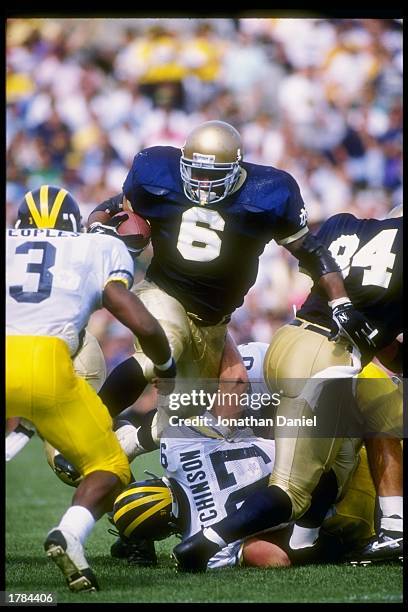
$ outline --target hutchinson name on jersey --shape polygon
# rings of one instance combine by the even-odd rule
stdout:
[[[267,485],[275,461],[275,441],[255,437],[249,428],[242,430],[231,440],[227,440],[217,432],[217,426],[213,426],[211,437],[204,435],[193,427],[182,426],[170,427],[163,434],[160,445],[161,462],[178,501],[178,528],[185,538],[224,518],[231,512],[239,507],[250,493]],[[208,567],[213,568],[237,564],[242,542],[237,541],[224,548],[210,559]]]

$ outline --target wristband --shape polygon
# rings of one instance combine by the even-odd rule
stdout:
[[[172,354],[166,363],[158,365],[157,364],[153,364],[155,368],[159,370],[160,371],[164,371],[168,369],[169,369],[173,362],[173,359]]]
[[[328,302],[328,305],[333,309],[341,305],[343,305],[347,303],[351,303],[351,300],[347,297],[341,297],[339,298],[338,298]]]

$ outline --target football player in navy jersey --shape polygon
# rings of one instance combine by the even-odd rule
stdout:
[[[182,150],[166,146],[152,146],[138,153],[124,182],[122,193],[96,207],[88,219],[89,232],[116,233],[110,218],[122,210],[132,210],[149,221],[154,254],[144,280],[135,287],[134,291],[165,329],[178,369],[178,375],[191,378],[218,379],[228,323],[233,311],[242,304],[246,293],[256,280],[259,258],[268,242],[273,239],[290,251],[309,272],[330,302],[339,344],[330,347],[341,354],[340,360],[348,365],[350,358],[348,344],[354,344],[368,363],[376,347],[375,342],[376,331],[367,318],[356,310],[347,296],[339,266],[323,243],[308,231],[306,208],[295,179],[285,171],[271,167],[244,162],[240,135],[234,127],[222,121],[207,121],[191,131]],[[135,354],[115,368],[101,389],[100,396],[114,416],[136,400],[152,377],[152,365],[137,343]]]
[[[322,226],[316,235],[328,249],[341,268],[348,294],[353,304],[375,325],[379,332],[376,338],[376,352],[388,346],[402,331],[402,233],[403,217],[379,219],[358,219],[353,214],[341,213],[329,218]],[[309,296],[296,315],[301,319],[330,328],[332,319],[325,295],[315,283]]]
[[[384,219],[359,219],[350,214],[336,214],[324,223],[317,235],[329,249],[341,268],[347,290],[352,302],[378,329],[376,340],[377,350],[376,355],[383,364],[397,374],[402,373],[402,344],[396,339],[403,332],[402,275],[403,223],[402,206],[398,206]],[[380,529],[378,537],[374,537],[355,559],[362,561],[384,559],[402,554],[403,509],[402,486],[402,450],[399,438],[367,437],[366,443],[371,468],[379,495],[380,517]],[[309,296],[297,314],[298,320],[330,326],[330,317],[324,297],[318,287],[314,286]],[[379,395],[378,386],[386,382],[368,376],[362,391],[367,398]],[[389,423],[393,420],[402,402],[402,384],[401,380],[399,402],[387,403]],[[376,433],[384,432],[383,422],[377,424]]]
[[[303,435],[281,434],[275,428],[276,460],[268,490],[251,494],[238,511],[175,547],[174,552],[180,571],[200,571],[205,569],[205,563],[218,549],[235,540],[275,526],[289,520],[297,520],[304,515],[310,505],[311,494],[322,474],[330,468],[343,439],[340,428],[342,413],[341,396],[337,402],[332,393],[330,405],[324,405],[322,394],[312,397],[304,392],[312,376],[323,390],[326,377],[332,385],[334,375],[344,376],[344,357],[339,346],[329,341],[333,336],[331,305],[315,281],[310,294],[292,322],[284,326],[275,333],[265,358],[264,375],[270,390],[281,389],[281,400],[276,417],[305,418],[313,417],[321,409],[330,410],[330,419],[333,424],[332,437],[315,437]],[[332,255],[341,269],[349,299],[375,326],[376,353],[380,356],[402,331],[402,218],[396,217],[382,219],[359,219],[349,214],[340,214],[332,217],[323,224],[316,238]],[[369,561],[384,557],[394,550],[402,553],[402,491],[390,497],[382,509],[381,532],[367,548],[363,556]],[[402,385],[392,395],[393,401],[385,420],[374,424],[374,429],[364,434],[382,434],[395,421],[400,426],[397,413],[402,414]],[[383,397],[377,392],[382,379],[367,379],[369,389],[365,391],[369,401],[371,391],[385,407],[389,398],[386,386]],[[395,439],[399,452],[386,458],[393,461],[399,478],[401,470],[400,443]],[[350,306],[342,300],[335,300],[344,310],[339,316],[341,320]],[[356,356],[353,350],[350,361]],[[396,483],[398,490],[403,485]]]

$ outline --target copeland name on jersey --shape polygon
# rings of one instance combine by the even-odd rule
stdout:
[[[267,485],[275,461],[275,441],[255,437],[252,431],[248,428],[239,432],[233,439],[229,440],[217,433],[217,428],[208,428],[204,434],[191,427],[180,425],[176,436],[174,427],[169,428],[171,435],[163,434],[160,446],[161,463],[177,496],[178,514],[182,519],[181,529],[184,539],[221,519],[239,507],[251,492]],[[221,552],[214,556],[209,566],[218,567],[222,564],[233,564],[237,561],[231,551],[238,552],[239,546],[229,545],[227,554]]]
[[[297,183],[290,174],[274,168],[246,163],[240,165],[247,171],[247,178],[240,188],[217,204],[195,205],[185,196],[180,175],[180,149],[158,146],[142,150],[134,159],[132,167],[124,183],[123,192],[135,211],[151,223],[154,255],[146,276],[169,294],[179,300],[187,310],[210,322],[216,323],[240,306],[248,290],[256,280],[259,258],[268,242],[273,239],[282,244],[299,238],[307,232],[305,207]]]
[[[79,334],[85,327],[92,312],[102,306],[102,291],[109,280],[121,280],[129,289],[133,282],[133,262],[125,246],[119,239],[107,236],[69,232],[52,229],[7,229],[6,234],[7,241],[6,318],[6,335],[27,335],[58,336],[66,341],[72,354],[77,350]]]
[[[379,220],[375,219],[358,219],[349,213],[341,213],[330,218],[322,225],[317,236],[329,250],[341,268],[347,293],[354,306],[368,318],[373,325],[379,329],[379,333],[375,340],[378,350],[390,344],[403,329],[402,318],[402,283],[403,221],[402,217]],[[327,298],[315,284],[308,298],[296,314],[300,317],[331,328],[332,321],[331,310],[327,303]]]

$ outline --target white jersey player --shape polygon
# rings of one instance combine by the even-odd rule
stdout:
[[[7,335],[35,335],[60,337],[68,345],[71,357],[76,354],[80,346],[80,335],[93,311],[102,307],[102,289],[110,280],[122,280],[129,288],[133,281],[133,263],[127,251],[116,238],[105,236],[83,234],[52,229],[34,228],[36,229],[8,229],[7,234],[7,281],[6,310],[7,316],[6,331]],[[95,261],[95,250],[101,254]]]
[[[133,261],[124,244],[118,238],[95,234],[89,235],[55,228],[59,216],[72,223],[71,215],[79,215],[78,205],[65,189],[46,185],[27,193],[19,212],[21,216],[19,228],[6,230],[6,259],[7,269],[6,292],[6,418],[21,417],[31,421],[41,437],[47,440],[77,467],[83,477],[68,509],[57,526],[48,533],[44,543],[46,553],[62,571],[71,590],[97,590],[99,585],[84,556],[83,545],[97,520],[110,509],[114,498],[129,481],[131,476],[128,461],[112,429],[112,419],[94,389],[75,373],[72,360],[80,346],[80,337],[93,311],[104,306],[140,340],[146,355],[155,363],[155,376],[174,378],[176,371],[169,344],[163,330],[137,297],[129,291],[133,281]]]
[[[275,460],[275,441],[255,437],[252,431],[248,428],[238,431],[233,438],[227,439],[215,424],[206,429],[206,436],[195,428],[183,425],[176,427],[169,426],[162,435],[160,446],[161,463],[177,499],[177,507],[174,511],[180,520],[180,527],[184,539],[221,519],[240,506],[249,493],[260,487],[267,485]],[[236,565],[239,561],[242,541],[237,541],[224,548],[209,561],[208,568],[214,568]]]

